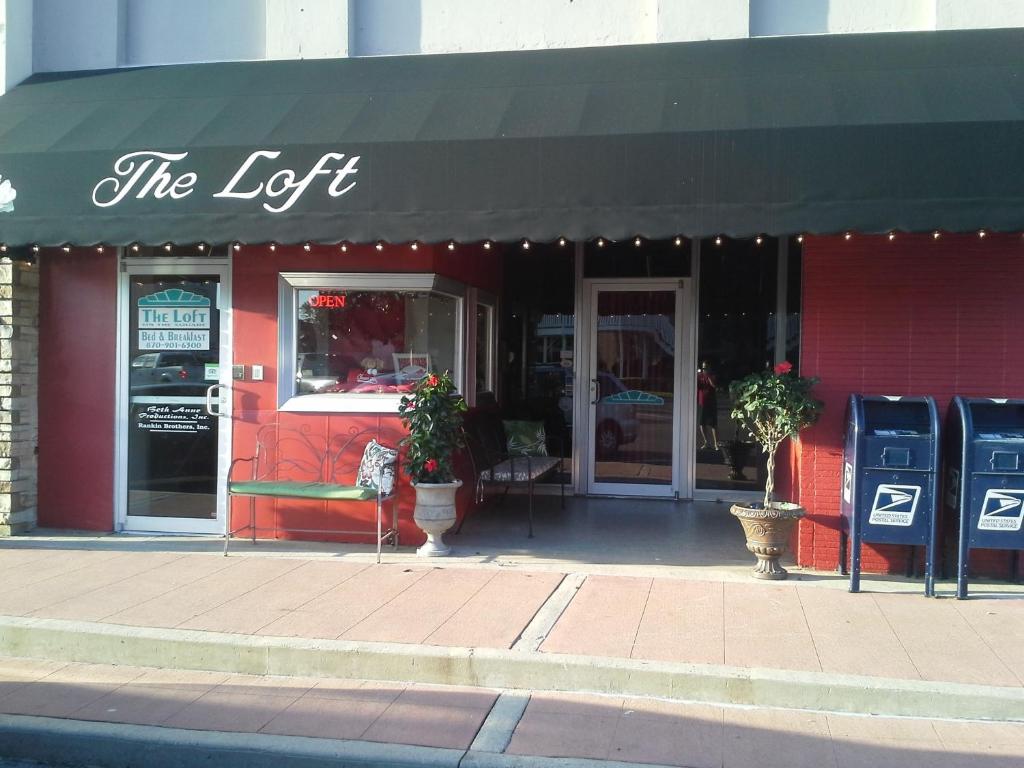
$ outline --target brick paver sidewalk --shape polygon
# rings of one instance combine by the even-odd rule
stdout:
[[[546,571],[474,567],[435,567],[431,563],[405,562],[376,566],[330,558],[242,556],[25,547],[0,549],[0,616],[49,618],[143,627],[187,629],[266,636],[335,639],[477,648],[521,648],[530,637],[542,653],[575,654],[878,676],[903,679],[1018,687],[1024,684],[1024,656],[1019,651],[1024,632],[1024,594],[997,599],[977,595],[970,600],[926,599],[917,591],[848,593],[842,589],[806,581],[775,584],[625,576],[583,576]]]

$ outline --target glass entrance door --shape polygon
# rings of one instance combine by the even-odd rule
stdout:
[[[655,496],[674,496],[680,489],[680,420],[682,412],[680,390],[683,337],[680,327],[684,312],[684,292],[679,280],[656,280],[636,283],[592,284],[590,297],[589,414],[588,492],[597,494]]]
[[[176,265],[132,266],[122,274],[121,361],[125,395],[121,401],[121,472],[119,518],[124,530],[184,533],[224,533],[224,476],[230,433],[228,385],[230,381],[229,327],[225,321],[227,267],[204,264]]]

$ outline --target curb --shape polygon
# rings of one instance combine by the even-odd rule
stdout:
[[[660,698],[693,702],[921,718],[1024,721],[1024,691],[1019,688],[906,680],[809,672],[635,660],[509,650],[255,636],[187,630],[144,628],[62,620],[0,617],[0,651],[6,655],[66,661],[202,670],[259,675],[304,676],[485,687],[510,690],[582,692]]]
[[[72,759],[74,764],[100,768],[189,768],[198,765],[209,765],[218,768],[279,768],[283,764],[293,768],[506,768],[660,768],[656,765],[582,759],[522,756],[383,743],[247,733],[214,732],[24,716],[0,715],[0,755],[9,758],[65,765]]]

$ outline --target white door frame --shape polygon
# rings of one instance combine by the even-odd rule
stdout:
[[[231,458],[232,421],[231,417],[232,345],[231,257],[214,259],[147,258],[125,259],[123,250],[119,257],[116,356],[115,448],[114,521],[116,531],[223,535],[226,529],[227,513],[226,480]],[[128,331],[130,326],[130,276],[135,275],[160,275],[215,274],[219,276],[218,308],[220,312],[219,400],[217,404],[222,418],[218,428],[216,518],[211,520],[140,516],[127,516],[129,402],[130,392],[127,360],[129,347]]]
[[[577,293],[577,351],[574,399],[574,472],[577,493],[595,495],[692,498],[694,443],[692,439],[695,410],[693,394],[695,375],[685,375],[695,370],[693,299],[693,280],[688,278],[594,278],[581,280],[581,289]],[[594,416],[592,379],[596,376],[596,298],[599,290],[640,291],[675,291],[676,299],[674,394],[673,402],[672,481],[670,485],[615,484],[595,482],[593,475]]]

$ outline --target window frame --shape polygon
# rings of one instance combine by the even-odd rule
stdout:
[[[498,300],[493,294],[480,289],[470,289],[470,300],[467,304],[467,327],[471,328],[472,339],[466,350],[471,350],[471,358],[467,367],[467,394],[471,395],[471,400],[467,400],[471,406],[476,406],[479,393],[489,391],[496,396],[497,368],[497,334]],[[486,357],[484,362],[485,370],[485,385],[482,390],[476,387],[476,374],[479,361],[479,330],[477,326],[477,314],[480,307],[484,307],[487,311],[486,344],[484,350]]]
[[[320,393],[295,395],[297,348],[296,332],[299,290],[389,291],[410,291],[439,293],[455,300],[456,329],[453,379],[459,392],[466,392],[466,285],[435,273],[392,273],[280,272],[279,276],[278,313],[277,407],[281,412],[367,413],[397,413],[402,393]]]

